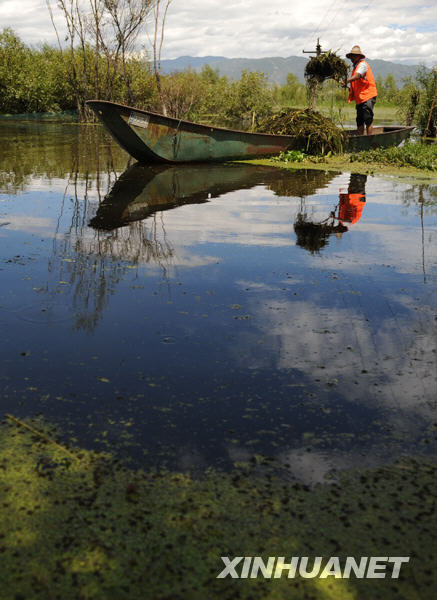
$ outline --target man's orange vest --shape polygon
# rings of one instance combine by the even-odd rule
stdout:
[[[342,222],[344,221],[353,224],[357,222],[361,217],[366,200],[365,194],[359,193],[340,193],[339,214],[338,219]]]
[[[377,96],[377,89],[371,69],[366,61],[367,70],[365,78],[362,77],[350,83],[350,89],[348,103],[355,100],[356,104],[360,104],[372,98]],[[361,60],[356,64],[351,76],[355,75],[357,69],[360,63],[365,61]]]

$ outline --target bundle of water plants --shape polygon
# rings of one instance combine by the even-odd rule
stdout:
[[[334,222],[326,223],[316,223],[306,220],[304,215],[300,214],[294,224],[294,229],[297,239],[297,245],[307,250],[312,254],[319,253],[322,248],[326,246],[329,242],[328,240],[330,235],[339,233],[341,234],[347,231],[347,227],[340,223],[334,224]]]
[[[343,147],[344,137],[343,131],[336,126],[333,121],[316,112],[309,109],[288,109],[288,110],[277,113],[260,121],[255,131],[278,135],[289,135],[296,138],[294,148],[299,149],[308,154],[326,154],[329,152],[341,152]]]
[[[308,62],[305,68],[305,77],[308,85],[311,87],[316,83],[321,83],[327,79],[331,78],[340,83],[346,81],[348,74],[348,67],[347,63],[333,52],[329,51],[312,57]]]

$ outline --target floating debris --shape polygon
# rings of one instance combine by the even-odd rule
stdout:
[[[300,146],[302,150],[309,154],[326,154],[329,152],[341,152],[343,147],[344,137],[343,131],[336,126],[331,119],[325,117],[319,113],[310,109],[296,109],[292,108],[263,119],[256,128],[256,131],[277,135],[290,135],[296,137],[296,145]]]

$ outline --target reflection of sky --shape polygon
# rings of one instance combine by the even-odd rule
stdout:
[[[334,467],[346,468],[365,460],[376,463],[413,449],[420,441],[419,452],[433,447],[424,443],[429,422],[434,419],[436,381],[437,215],[427,208],[422,229],[417,205],[402,202],[411,186],[368,176],[366,186],[367,200],[361,220],[314,255],[297,245],[292,222],[303,208],[315,218],[326,218],[338,202],[339,188],[347,188],[350,175],[341,173],[306,199],[278,196],[265,186],[233,191],[200,205],[185,205],[108,232],[91,230],[88,224],[98,208],[98,189],[79,181],[76,188],[38,184],[18,196],[3,196],[0,212],[1,271],[0,322],[5,340],[4,409],[9,411],[21,397],[23,413],[41,410],[55,418],[69,420],[69,428],[89,443],[105,429],[112,444],[119,441],[126,415],[134,419],[133,438],[159,462],[156,444],[183,468],[208,464],[225,455],[233,461],[248,460],[256,451],[272,454],[291,464],[294,474],[308,480],[318,479]],[[90,434],[78,421],[89,421]]]

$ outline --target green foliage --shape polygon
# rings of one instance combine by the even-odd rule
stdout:
[[[147,56],[133,55],[122,65],[102,55],[97,55],[95,49],[88,45],[70,50],[62,50],[46,45],[34,49],[27,47],[11,29],[4,29],[0,35],[0,113],[15,113],[59,111],[77,109],[83,112],[85,100],[97,97],[160,112],[161,106],[155,79],[152,74]],[[244,72],[240,80],[231,82],[225,77],[221,77],[210,66],[205,66],[200,74],[190,70],[161,76],[162,86],[169,114],[179,118],[227,123],[263,117],[271,112],[274,103],[272,91],[263,73]]]
[[[152,107],[155,102],[155,90],[149,66],[143,57],[131,57],[126,65],[125,74],[116,64],[111,64],[102,56],[96,56],[95,50],[89,46],[76,49],[74,53],[63,51],[45,44],[36,48],[27,47],[11,29],[4,29],[0,35],[0,112],[13,114],[39,112],[52,112],[78,109],[78,103],[96,96],[128,104],[129,96],[126,80],[132,81],[131,91],[135,104],[141,107]]]
[[[350,155],[350,160],[371,163],[376,162],[389,165],[402,166],[412,166],[421,169],[433,171],[437,171],[437,146],[433,144],[407,142],[401,147],[392,147],[384,149],[382,148],[365,151]]]
[[[278,157],[273,157],[272,160],[274,161],[287,163],[292,162],[302,162],[309,157],[304,153],[299,150],[290,150],[286,152],[281,152]]]
[[[398,95],[398,100],[400,108],[399,113],[406,122],[414,122],[418,127],[421,134],[435,137],[437,132],[437,100],[435,103],[431,113],[432,103],[436,93],[437,83],[437,72],[422,65],[418,70],[415,80],[409,79],[405,81],[405,85]],[[429,119],[430,113],[432,118]]]
[[[290,73],[287,76],[286,82],[284,85],[275,87],[274,94],[276,102],[282,106],[280,107],[300,106],[305,105],[307,96],[305,87],[294,74]]]
[[[240,80],[230,82],[226,77],[221,77],[210,66],[205,66],[200,73],[188,69],[182,72],[177,72],[161,77],[168,115],[180,118],[204,122],[224,123],[239,123],[260,118],[271,113],[274,102],[272,92],[264,75],[256,72],[243,72]]]
[[[398,89],[394,78],[392,74],[388,74],[386,77],[378,76],[375,81],[377,89],[378,95],[378,104],[384,103],[389,104],[395,103],[397,102],[399,90]]]
[[[227,119],[234,120],[242,120],[251,121],[252,125],[260,119],[272,113],[274,102],[273,92],[264,74],[257,72],[249,72],[244,70],[239,80],[230,83],[222,99],[223,103],[224,113]]]

